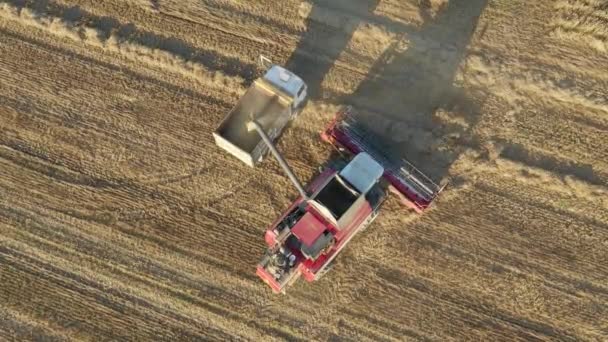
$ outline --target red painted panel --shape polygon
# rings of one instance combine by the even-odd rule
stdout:
[[[311,247],[317,239],[325,230],[326,226],[313,215],[308,211],[298,222],[292,229],[292,233],[303,243]]]

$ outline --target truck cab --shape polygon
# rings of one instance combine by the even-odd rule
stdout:
[[[301,78],[283,67],[278,65],[273,65],[268,69],[263,77],[264,79],[288,95],[293,99],[292,104],[292,110],[294,110],[294,114],[297,114],[296,109],[301,109],[307,96],[307,85]]]

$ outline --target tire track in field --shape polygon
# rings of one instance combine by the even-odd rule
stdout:
[[[198,224],[191,221],[190,212],[180,208],[179,194],[171,191],[160,192],[132,183],[123,183],[118,190],[131,201],[151,201],[152,206],[160,204],[164,207],[170,208],[168,212],[164,210],[156,213],[152,213],[150,217],[143,216],[134,221],[139,225],[147,221],[153,225],[145,230],[152,230],[154,236],[161,241],[172,241],[179,244],[184,244],[180,236],[191,236],[186,245],[201,248],[207,245],[210,250],[216,249],[230,251],[234,245],[242,245],[245,241],[251,248],[257,245],[257,229],[253,230],[249,229],[251,221],[217,212],[210,209],[198,208],[197,212],[205,217],[206,222],[210,222],[213,229],[207,230],[202,234],[192,236],[191,231],[185,228]],[[121,210],[115,213],[107,209],[101,211],[97,210],[87,213],[77,209],[61,209],[61,202],[56,203],[60,198],[49,199],[45,201],[51,205],[40,203],[45,207],[82,219],[106,225],[112,225],[116,223],[124,223],[132,226],[129,222],[134,219],[124,220],[125,217],[129,217],[129,211]],[[220,233],[220,227],[233,226],[233,234],[225,235]],[[111,198],[115,196],[111,191],[103,196]],[[241,264],[246,260],[233,261],[235,265]],[[163,226],[172,227],[168,232]],[[141,235],[135,230],[131,230],[135,234]],[[234,254],[231,259],[240,255]],[[210,226],[209,223],[205,223],[205,226]]]
[[[95,325],[87,324],[82,320],[88,327],[88,331],[96,331],[98,336],[113,336],[120,339],[120,335],[109,332],[120,327],[124,335],[136,322],[123,322],[123,318],[141,317],[137,325],[141,327],[146,326],[146,322],[155,323],[160,327],[163,322],[172,324],[174,329],[180,329],[180,333],[191,338],[203,338],[201,331],[188,333],[188,327],[185,323],[190,322],[191,326],[196,326],[189,318],[155,306],[151,303],[122,292],[116,292],[74,275],[69,272],[57,269],[50,265],[41,263],[15,251],[2,247],[0,251],[0,257],[9,268],[30,277],[35,277],[40,287],[49,287],[44,293],[50,294],[58,292],[50,289],[57,288],[65,289],[65,295],[55,295],[61,298],[57,303],[68,304],[69,310],[93,310],[98,314],[103,312],[108,320],[110,330]],[[217,338],[230,338],[229,334],[209,326],[204,328],[206,333]],[[111,300],[112,297],[134,303],[139,307],[147,309],[146,311],[130,308],[116,300]],[[148,331],[149,337],[155,336],[159,332]],[[101,310],[95,309],[96,305],[104,308]]]
[[[97,222],[83,218],[78,218],[78,215],[58,212],[52,209],[40,209],[39,207],[19,210],[10,208],[13,206],[27,208],[33,205],[26,203],[20,203],[17,198],[13,198],[10,205],[5,206],[5,215],[19,224],[38,221],[37,216],[42,217],[46,220],[57,221],[56,232],[64,231],[68,234],[85,235],[100,241],[110,241],[114,244],[121,247],[125,251],[130,251],[130,247],[140,240],[144,242],[142,245],[147,248],[141,251],[156,251],[158,258],[162,258],[166,264],[171,262],[166,256],[182,256],[188,260],[194,260],[201,263],[191,266],[195,267],[191,273],[201,273],[205,274],[211,272],[208,267],[218,270],[223,274],[231,275],[239,272],[235,268],[197,251],[183,248],[178,245],[172,244],[160,239],[148,236],[124,225],[118,224],[112,225],[102,222]],[[177,269],[191,269],[190,265],[178,264]],[[40,227],[51,225],[51,222],[40,221]],[[252,276],[247,277],[249,281],[257,279]],[[239,275],[236,279],[243,279],[243,275]],[[40,234],[46,233],[42,229]]]
[[[92,129],[95,131],[99,131],[109,135],[114,140],[123,138],[123,134],[118,134],[113,130],[109,129],[106,127],[101,129],[98,127],[104,127],[99,121],[95,119],[95,114],[90,116],[94,118],[90,120],[89,119],[81,121],[84,126]],[[129,137],[131,135],[127,133],[124,137],[128,143],[130,141],[130,146],[135,146],[139,145],[137,141],[131,141]],[[191,94],[192,101],[202,98],[198,95]],[[48,117],[51,113],[45,111],[44,116]],[[69,166],[73,168],[77,168],[79,166],[76,164]],[[61,122],[61,118],[59,117],[57,122]],[[187,151],[186,155],[190,154],[190,151]],[[223,108],[228,108],[225,104]],[[211,141],[208,137],[207,141]],[[210,104],[214,102],[209,101]],[[88,108],[87,111],[91,111]],[[208,135],[204,135],[205,137]],[[129,76],[129,74],[126,75]]]
[[[45,29],[52,33],[59,34],[57,27],[75,34],[68,37],[101,47],[119,52],[128,57],[134,57],[145,61],[147,56],[152,63],[156,62],[175,65],[186,73],[190,73],[197,76],[223,79],[223,74],[239,78],[244,75],[246,80],[252,81],[257,69],[255,65],[247,64],[233,58],[218,54],[212,50],[206,50],[199,47],[194,47],[179,38],[162,36],[153,32],[141,31],[133,23],[123,25],[113,18],[96,16],[77,7],[67,7],[53,2],[40,6],[7,8],[3,11],[9,18]],[[9,0],[4,3],[19,7],[21,2],[16,0]],[[19,16],[10,16],[15,10]],[[168,54],[156,53],[162,51]]]
[[[123,255],[123,252],[117,251],[107,250],[103,252],[95,252],[96,248],[94,244],[88,247],[86,241],[82,240],[78,240],[73,243],[69,243],[71,238],[68,237],[72,234],[64,235],[67,233],[61,233],[62,235],[58,237],[56,243],[60,246],[67,243],[69,244],[65,246],[73,245],[78,249],[83,249],[83,253],[94,253],[96,258],[100,258],[104,260],[111,260],[114,258],[113,255]],[[117,275],[123,274],[117,279],[131,279],[130,284],[134,284],[143,281],[138,278],[133,278],[128,274],[124,274],[115,268],[119,265],[124,263],[117,259],[118,264],[114,262],[110,263],[114,266],[109,270],[115,270],[111,274],[119,274]],[[192,281],[179,281],[184,276],[179,276],[177,283],[175,281],[176,279],[171,278],[170,283],[173,283],[172,288],[182,288],[185,286],[189,289],[187,293],[192,293],[193,287],[189,285],[195,283]],[[279,314],[277,313],[272,315],[276,317],[272,322],[271,326],[275,326],[277,322],[278,323],[283,322],[283,324],[287,324],[294,321],[284,314]],[[131,268],[136,265],[144,265],[149,268],[151,262],[146,259],[142,259],[140,260],[126,261],[125,267]],[[35,241],[29,240],[29,243],[27,238],[24,242],[30,244],[32,246],[37,246],[46,252],[52,252],[56,247],[49,246],[43,241],[43,245],[39,245],[38,243],[31,244]],[[32,216],[20,214],[20,215],[15,216],[21,218],[28,217],[28,227],[32,227],[38,225],[33,223],[37,220],[37,217],[42,217],[39,214]],[[148,269],[143,272],[142,270],[143,274],[155,274],[157,279],[161,275],[154,269]],[[269,333],[274,335],[280,333],[275,330],[271,331],[264,328],[265,327],[258,326],[257,330],[262,331],[269,331]],[[42,236],[46,235],[45,231],[37,229],[31,232],[35,234]],[[52,234],[57,234],[60,232],[65,231],[61,226],[57,226],[53,228],[53,232],[59,232]],[[255,306],[253,303],[247,304],[247,300],[241,300],[239,303],[240,306],[247,305],[251,307]],[[228,314],[224,313],[223,316],[228,317],[232,319],[237,319],[238,315],[235,318],[235,314]],[[188,302],[199,303],[199,299],[192,298],[188,297]],[[248,320],[241,322],[247,322],[247,325],[254,325],[258,324],[255,321],[251,322]],[[79,258],[84,262],[89,258],[83,256]],[[182,296],[178,294],[174,294],[173,297],[181,298]],[[62,259],[67,256],[65,252],[58,255],[62,255]],[[254,277],[255,283],[260,283],[258,279]],[[41,235],[35,232],[38,231],[44,233]],[[167,270],[163,270],[162,273],[167,272],[172,272]],[[54,261],[53,264],[57,265],[58,261]],[[243,278],[240,275],[236,278]],[[284,338],[289,338],[286,334]],[[209,294],[204,297],[208,298]],[[48,223],[44,224],[48,226]],[[148,281],[144,279],[146,283]],[[172,289],[170,292],[173,293]],[[241,286],[237,286],[237,288]]]
[[[119,184],[124,187],[128,187],[131,182],[127,182],[123,181],[117,184],[117,185]],[[236,162],[232,162],[229,164],[233,164]]]
[[[48,341],[50,342],[69,341],[69,337],[50,328],[43,321],[42,323],[36,322],[30,317],[22,314],[13,310],[3,307],[0,313],[0,338],[6,339],[7,341],[13,339],[22,340],[31,339]]]
[[[75,263],[79,259],[87,265],[94,264],[98,277],[108,277],[104,274],[109,274],[113,280],[109,280],[104,282],[115,284],[112,289],[105,289],[112,295],[116,295],[131,292],[116,285],[122,283],[147,288],[152,288],[156,291],[162,291],[166,298],[179,300],[217,315],[238,323],[255,327],[256,331],[264,332],[269,335],[281,335],[285,338],[291,338],[281,331],[270,327],[259,326],[255,321],[250,321],[236,311],[231,312],[224,308],[233,308],[245,305],[254,305],[243,298],[237,298],[238,294],[226,292],[217,287],[198,284],[192,280],[184,281],[185,275],[178,275],[174,272],[155,264],[147,258],[136,259],[130,260],[123,251],[96,247],[96,243],[87,240],[80,237],[73,241],[70,233],[60,226],[54,226],[56,238],[44,232],[41,225],[49,225],[42,222],[36,223],[38,216],[18,215],[15,217],[28,217],[28,226],[27,230],[40,237],[41,241],[36,242],[25,236],[18,238],[30,246],[39,248],[46,253],[60,255],[63,260],[71,260],[69,247],[77,248],[73,252],[85,253],[79,256],[74,255]],[[219,307],[212,298],[220,295],[223,307]],[[155,280],[149,280],[147,274],[155,274]],[[75,264],[71,264],[63,269],[73,269]],[[189,295],[193,290],[198,292],[197,296]],[[165,278],[167,272],[172,275],[170,279]],[[139,272],[127,271],[136,267]],[[59,265],[58,261],[53,261],[49,259],[54,265]],[[92,253],[93,258],[86,257]],[[83,282],[79,277],[76,281]],[[143,265],[147,269],[140,269]],[[22,232],[17,235],[22,236]],[[58,246],[63,246],[58,250]]]

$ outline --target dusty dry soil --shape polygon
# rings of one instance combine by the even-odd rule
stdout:
[[[1,0],[0,5],[0,340],[350,340],[354,341],[451,340],[577,340],[608,340],[608,8],[604,0],[280,0],[103,0]],[[351,104],[392,149],[403,154],[438,181],[451,183],[432,209],[419,217],[391,198],[374,224],[350,243],[329,275],[315,283],[298,282],[284,295],[274,295],[253,273],[265,247],[263,231],[298,195],[272,158],[255,168],[249,168],[214,145],[211,133],[253,80],[263,72],[256,60],[261,53],[288,67],[308,81],[312,97],[306,109],[281,138],[279,147],[302,180],[310,179],[333,152],[317,135],[341,105]]]

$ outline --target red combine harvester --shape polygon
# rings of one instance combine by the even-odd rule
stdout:
[[[317,280],[331,268],[335,258],[354,236],[365,228],[376,218],[389,190],[399,195],[404,203],[419,213],[423,212],[443,189],[406,161],[395,162],[382,153],[382,149],[372,144],[373,136],[358,124],[348,108],[340,112],[321,135],[322,139],[332,144],[341,151],[348,153],[353,158],[344,166],[328,166],[313,180],[306,191],[303,190],[274,147],[269,145],[271,150],[284,167],[300,191],[300,196],[278,220],[274,222],[266,232],[265,238],[269,248],[257,268],[257,274],[277,293],[284,292],[286,287],[302,275],[308,281]],[[264,132],[258,129],[258,133],[263,136]]]
[[[436,184],[405,160],[394,161],[383,153],[384,149],[374,144],[375,138],[354,119],[350,108],[340,111],[320,137],[349,156],[350,161],[344,164],[335,161],[318,175],[305,190],[273,144],[289,121],[297,116],[305,103],[307,87],[301,78],[280,66],[272,65],[263,77],[257,80],[227,115],[213,134],[216,144],[253,168],[271,151],[301,195],[266,231],[265,239],[269,247],[257,268],[257,273],[276,293],[284,293],[287,286],[302,276],[308,281],[317,280],[330,269],[336,257],[354,236],[370,224],[376,216],[389,191],[398,194],[405,203],[419,213],[427,209],[443,188]]]

